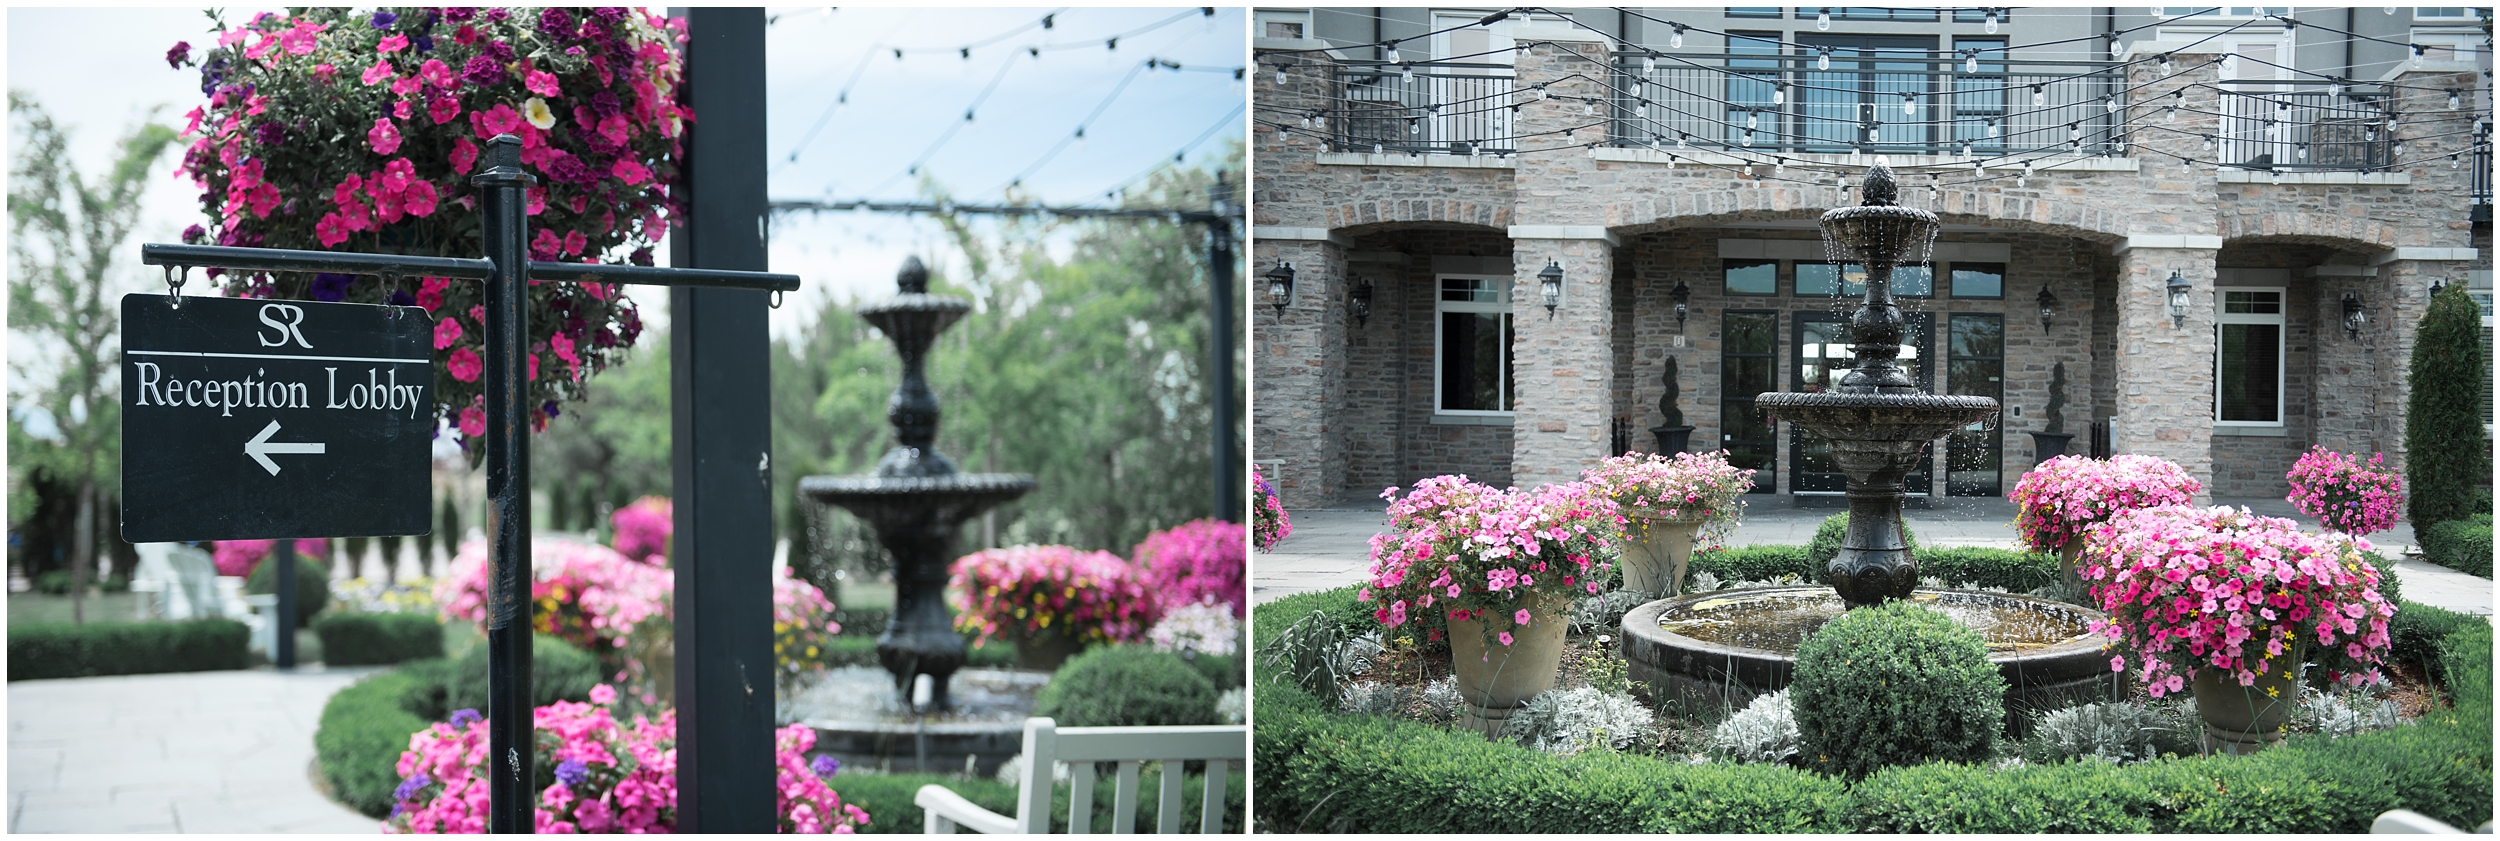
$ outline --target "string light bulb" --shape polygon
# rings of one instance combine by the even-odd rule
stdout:
[[[1644,55],[1641,61],[1642,72],[1645,77],[1655,73],[1655,61],[1653,56]]]
[[[1281,86],[1287,83],[1286,73],[1287,66],[1281,63],[1276,66],[1274,81],[1276,85]]]
[[[2158,66],[2160,74],[2167,76],[2173,73],[2174,66],[2170,54],[2166,53],[2160,57]]]
[[[1906,93],[1902,95],[1902,110],[1905,115],[1915,115],[1916,111],[1916,100],[1913,94]]]
[[[1991,139],[1995,139],[1999,138],[2001,129],[1999,123],[1993,119],[1985,120],[1987,137]]]
[[[2080,138],[2080,128],[2078,123],[2069,123],[2069,144],[2078,142]]]
[[[2282,171],[2278,168],[2270,168],[2269,169],[2271,176],[2271,184],[2279,187],[2282,183]]]
[[[1758,126],[1758,112],[1748,111],[1746,118],[1745,128],[1749,131],[1756,129]]]
[[[1831,17],[1828,8],[1823,8],[1818,14],[1816,22],[1818,31],[1828,31],[1831,25]]]
[[[1409,64],[1400,64],[1400,79],[1402,84],[1411,84],[1413,79],[1411,65]]]
[[[1682,49],[1684,41],[1684,34],[1687,27],[1681,24],[1673,24],[1674,30],[1669,39],[1669,45],[1671,49]]]
[[[2221,67],[2221,73],[2225,76],[2238,76],[2239,65],[2237,53],[2226,53],[2220,61]]]
[[[2332,80],[2328,89],[2330,99],[2337,99],[2342,97],[2344,89],[2344,81],[2342,77],[2337,77]]]
[[[1827,47],[1822,47],[1819,52],[1817,63],[1817,70],[1830,70],[1830,49]]]
[[[2308,144],[2304,142],[2296,144],[2296,159],[2304,161],[2308,158]]]
[[[2425,47],[2419,44],[2411,45],[2412,54],[2410,61],[2412,69],[2419,69],[2423,66],[2426,56],[2426,51]]]
[[[1978,50],[1966,50],[1964,66],[1966,74],[1976,74],[1979,72],[1978,65]]]
[[[2031,85],[2031,90],[2032,96],[2031,98],[2033,107],[2041,107],[2045,105],[2045,92],[2043,86],[2039,85]]]
[[[1774,108],[1784,105],[1784,97],[1785,85],[1783,81],[1782,83],[1776,83],[1771,95],[1771,103]]]
[[[1962,156],[1969,157],[1972,155],[1972,143],[1966,138],[1962,143],[1961,152]]]
[[[2105,98],[2105,107],[2108,112],[2114,113],[2120,109],[2120,102],[2119,98],[2115,93]]]
[[[1989,9],[1986,13],[1983,28],[1985,33],[1990,34],[1995,34],[1998,30],[1998,12],[1994,9]]]
[[[2454,111],[2461,110],[2462,104],[2461,94],[2458,90],[2449,88],[2447,104],[2449,110]]]
[[[1400,56],[1397,46],[1398,41],[1392,40],[1385,43],[1385,57],[1386,61],[1393,64],[1400,63]]]
[[[2112,60],[2120,59],[2123,55],[2123,49],[2120,41],[2117,36],[2111,35],[2109,41],[2108,50]]]

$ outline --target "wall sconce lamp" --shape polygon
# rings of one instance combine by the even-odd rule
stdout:
[[[2433,278],[2429,286],[2429,294],[2434,297],[2446,287],[2446,278],[2442,276]]]
[[[2166,285],[2169,311],[2174,320],[2174,328],[2182,326],[2189,306],[2188,296],[2191,286],[2175,268]]]
[[[2362,299],[2354,292],[2348,291],[2341,297],[2344,316],[2344,325],[2349,338],[2357,339],[2359,333],[2366,324],[2367,316]]]
[[[1371,313],[1375,285],[1367,278],[1358,278],[1357,283],[1349,288],[1347,294],[1347,304],[1349,313],[1357,320],[1359,326],[1367,326],[1368,317]]]
[[[2052,325],[2058,303],[2058,299],[2046,285],[2042,285],[2036,298],[2041,322],[2045,333]]]
[[[1264,275],[1268,281],[1269,296],[1280,317],[1282,312],[1291,302],[1296,271],[1289,262],[1281,262]]]
[[[1685,282],[1680,280],[1670,292],[1670,297],[1674,304],[1674,312],[1680,328],[1686,322],[1689,311],[1688,305],[1691,295],[1691,291]]]
[[[1548,311],[1550,320],[1559,304],[1562,291],[1563,273],[1557,262],[1549,258],[1549,263],[1538,275],[1540,282],[1540,288],[1543,304]]]

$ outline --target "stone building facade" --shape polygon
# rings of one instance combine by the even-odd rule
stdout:
[[[1460,473],[1498,485],[1564,481],[1618,449],[1656,450],[1669,362],[1693,451],[1720,449],[1761,472],[1759,492],[1813,494],[1840,490],[1814,442],[1749,408],[1753,393],[1817,388],[1845,337],[1833,324],[1855,301],[1848,270],[1829,261],[1813,222],[1826,208],[1858,202],[1851,185],[1875,155],[1792,153],[1780,158],[1632,136],[1592,117],[1629,61],[1590,26],[1531,19],[1510,25],[1509,149],[1373,150],[1309,123],[1307,115],[1346,114],[1346,69],[1392,72],[1341,51],[1261,51],[1254,77],[1252,275],[1292,266],[1292,300],[1253,309],[1254,458],[1268,465],[1290,507],[1352,502],[1435,474]],[[2127,103],[2111,121],[2138,127],[2105,152],[2044,156],[2018,181],[1968,178],[1971,159],[1950,153],[1890,157],[1905,176],[1902,203],[1935,211],[1945,224],[1922,280],[1897,277],[1928,390],[1994,396],[2006,409],[1993,423],[1937,443],[1913,493],[2001,496],[2038,457],[2031,434],[2049,426],[2054,372],[2066,377],[2058,415],[2075,451],[2142,453],[2180,462],[2222,496],[2282,495],[2284,472],[2309,445],[2400,459],[2411,335],[2434,282],[2489,284],[2488,198],[2473,176],[2487,158],[2451,168],[2447,155],[2476,148],[2440,91],[2461,89],[2488,116],[2487,79],[2474,63],[2430,61],[2385,73],[2407,166],[2375,170],[2216,168],[2200,137],[2222,132],[2222,57],[2196,43],[2143,40],[2125,45],[2128,58],[2168,55],[2178,69],[2165,75],[2152,61],[2126,65]],[[2217,386],[2217,342],[2232,341],[2228,397]],[[1560,300],[1548,310],[1539,286],[1550,265],[1562,273]],[[2185,311],[2174,315],[2167,286],[2174,274],[2189,287]],[[2365,320],[2348,332],[2346,295],[2360,302]],[[2255,370],[2278,375],[2271,395]]]

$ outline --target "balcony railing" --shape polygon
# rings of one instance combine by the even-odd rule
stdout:
[[[2385,94],[2318,81],[2241,80],[2223,82],[2219,102],[2220,119],[2213,157],[2219,164],[2257,170],[2373,170],[2393,163],[2393,133],[2388,130]]]
[[[1981,61],[1977,73],[1967,72],[1959,54],[1833,55],[1826,66],[1820,55],[1678,54],[1669,59],[1638,52],[1617,52],[1610,138],[1620,145],[1664,148],[1732,149],[1771,154],[2040,155],[2054,153],[2110,154],[2123,145],[2106,99],[2124,87],[2111,64],[2086,62]]]
[[[1463,154],[1508,152],[1516,148],[1510,132],[1516,72],[1509,64],[1435,62],[1406,65],[1354,64],[1332,66],[1330,106],[1316,113],[1319,124],[1339,151],[1422,152]]]

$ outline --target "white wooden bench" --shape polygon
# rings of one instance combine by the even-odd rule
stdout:
[[[1141,763],[1158,760],[1165,763],[1161,777],[1157,832],[1178,833],[1184,805],[1182,762],[1203,759],[1207,764],[1199,831],[1210,834],[1222,832],[1227,770],[1248,755],[1247,726],[1189,726],[1057,728],[1052,718],[1028,718],[1024,736],[1021,784],[1014,818],[990,812],[941,785],[923,785],[914,800],[924,810],[926,833],[947,835],[960,825],[987,834],[1047,834],[1051,829],[1054,765],[1064,762],[1069,765],[1071,788],[1070,834],[1089,834],[1096,762],[1118,762],[1111,832],[1124,835],[1133,832]]]

